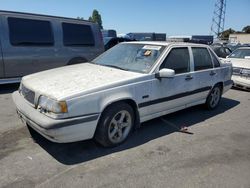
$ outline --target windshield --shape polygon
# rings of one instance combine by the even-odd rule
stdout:
[[[238,58],[245,59],[246,56],[250,57],[250,49],[235,49],[237,50],[233,51],[229,57],[230,58]]]
[[[133,44],[135,43],[121,43],[112,48],[106,52],[104,54],[93,60],[94,63],[105,66],[108,66],[125,70],[144,73],[148,73],[154,64],[161,54],[165,47],[157,45]]]

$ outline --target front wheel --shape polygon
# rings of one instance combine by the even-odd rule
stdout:
[[[129,135],[131,131],[134,124],[134,112],[131,106],[126,103],[116,103],[105,110],[98,124],[95,135],[95,140],[102,145],[106,147],[110,147],[118,145],[125,141]]]
[[[221,99],[222,91],[221,87],[219,85],[215,85],[208,96],[205,104],[208,109],[210,110],[214,109],[218,106]]]

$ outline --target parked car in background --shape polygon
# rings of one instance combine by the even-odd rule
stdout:
[[[221,58],[225,58],[230,54],[233,52],[226,46],[224,45],[218,46],[220,45],[214,45],[212,46],[211,46],[213,50],[216,54],[217,56]]]
[[[213,35],[192,35],[190,40],[189,42],[197,43],[202,44],[207,44],[209,45],[213,43]]]
[[[236,43],[238,44],[233,43],[229,43],[225,45],[232,51],[236,50],[237,48],[244,47],[250,47],[250,44],[246,43],[244,44]]]
[[[104,40],[104,44],[105,50],[107,50],[122,42],[123,42],[136,41],[128,38],[116,37],[105,37]]]
[[[234,86],[236,87],[250,91],[250,47],[241,47],[237,49],[232,53],[232,54],[227,57],[226,61],[230,61],[232,63],[233,67],[233,74],[232,79],[234,82]]]
[[[229,43],[225,45],[232,51],[236,50],[237,48],[242,47],[242,45],[238,43]]]
[[[13,99],[16,105],[18,114],[27,124],[49,140],[56,142],[70,142],[95,138],[95,140],[104,146],[115,146],[121,143],[127,139],[132,129],[139,126],[139,124],[148,120],[189,107],[200,104],[204,104],[209,109],[215,109],[219,104],[221,95],[230,89],[232,85],[231,76],[232,72],[230,63],[221,63],[209,46],[205,45],[186,43],[144,42],[126,42],[117,45],[96,58],[91,63],[87,63],[59,68],[46,71],[23,77],[19,91],[14,92]]]
[[[103,38],[110,37],[117,37],[117,35],[116,30],[107,29],[105,30],[101,30]]]
[[[166,41],[166,33],[152,33],[148,32],[150,33],[144,32],[146,33],[127,33],[127,35],[128,35],[130,39],[138,41]]]
[[[34,14],[5,11],[0,11],[0,49],[1,53],[0,58],[0,84],[17,82],[21,81],[21,77],[32,73],[57,67],[90,61],[100,54],[104,51],[104,47],[100,29],[97,24],[83,20],[59,17]]]

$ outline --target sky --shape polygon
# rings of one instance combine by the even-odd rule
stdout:
[[[118,33],[141,32],[158,32],[165,33],[169,36],[176,35],[205,35],[210,34],[210,29],[216,0],[125,0],[127,1],[121,0],[0,0],[0,10],[6,10],[35,13],[75,18],[79,16],[87,19],[92,13],[93,9],[97,9],[102,17],[103,25],[105,29],[115,29]],[[225,24],[225,29],[232,28],[235,30],[240,31],[245,26],[250,24],[250,0],[227,0]]]

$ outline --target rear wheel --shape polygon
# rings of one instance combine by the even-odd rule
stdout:
[[[205,104],[208,109],[210,110],[214,109],[218,106],[221,99],[222,91],[221,87],[219,85],[215,85],[208,96]]]
[[[118,145],[125,141],[129,135],[134,125],[134,112],[131,106],[126,103],[117,103],[109,107],[104,112],[98,124],[95,135],[95,140],[102,145],[106,147],[110,147]]]

